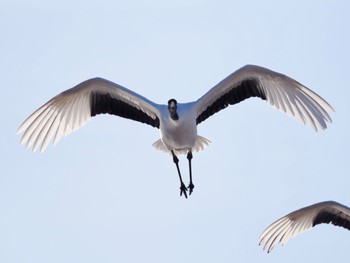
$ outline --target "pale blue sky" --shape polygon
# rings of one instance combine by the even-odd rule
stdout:
[[[307,262],[325,262],[349,259],[350,233],[344,229],[323,225],[291,239],[285,247],[278,246],[271,254],[266,254],[258,244],[260,233],[271,223],[288,212],[319,201],[334,200],[349,206],[350,165],[349,72],[349,1],[153,1],[40,1],[0,0],[0,69],[3,75],[1,113],[2,119],[0,193],[0,262],[145,262]],[[188,200],[179,197],[179,184],[175,166],[171,158],[150,145],[159,138],[158,130],[145,125],[112,116],[100,116],[44,153],[33,153],[20,145],[16,130],[26,117],[50,98],[86,79],[97,76],[103,77],[129,88],[158,103],[164,103],[171,97],[183,102],[195,100],[222,79],[245,64],[257,64],[291,76],[324,97],[337,110],[332,116],[334,122],[326,131],[318,133],[270,107],[262,100],[252,99],[218,113],[199,126],[199,134],[213,141],[206,150],[194,155],[193,164],[195,191]],[[187,182],[187,160],[182,156],[179,162]]]

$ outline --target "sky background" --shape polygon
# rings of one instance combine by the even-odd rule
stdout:
[[[292,239],[284,247],[278,246],[269,255],[258,246],[259,236],[268,225],[293,210],[321,201],[334,200],[350,206],[350,157],[349,50],[349,1],[199,1],[193,0],[151,1],[46,1],[0,0],[0,69],[2,73],[1,132],[0,215],[0,262],[58,262],[170,262],[323,262],[348,260],[350,233],[342,228],[322,225]],[[213,142],[205,151],[195,154],[193,159],[194,193],[187,200],[179,195],[179,182],[175,166],[170,156],[156,150],[150,145],[159,138],[158,130],[146,125],[113,116],[101,115],[42,154],[34,153],[19,144],[20,136],[15,135],[17,128],[31,113],[55,95],[89,78],[100,76],[124,86],[158,103],[166,103],[170,97],[184,103],[195,100],[228,75],[245,64],[256,64],[285,74],[299,81],[325,98],[337,111],[331,114],[333,122],[326,131],[315,133],[311,128],[272,108],[262,100],[251,99],[222,111],[198,126],[198,133]],[[187,159],[181,155],[180,163],[185,183],[188,183]]]

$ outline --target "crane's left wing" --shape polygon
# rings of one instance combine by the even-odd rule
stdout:
[[[318,95],[295,80],[287,76],[262,67],[251,65],[247,65],[233,73],[215,86],[204,95],[196,101],[197,123],[198,124],[217,112],[225,108],[229,105],[235,104],[252,97],[258,97],[269,102],[271,106],[299,119],[303,123],[309,124],[314,130],[325,129],[327,126],[326,122],[331,123],[331,119],[327,111],[334,111],[331,105]]]

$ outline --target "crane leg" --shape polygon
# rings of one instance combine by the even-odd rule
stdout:
[[[173,160],[176,165],[180,181],[180,195],[181,197],[183,193],[185,197],[186,199],[187,197],[187,189],[184,183],[183,182],[180,171],[178,163],[179,163],[179,160],[175,154],[173,150],[171,150],[172,156],[173,156]]]
[[[190,182],[188,187],[189,191],[189,194],[190,196],[193,191],[194,187],[192,180],[192,170],[191,161],[193,157],[191,150],[187,153],[187,157],[189,164],[189,170]]]

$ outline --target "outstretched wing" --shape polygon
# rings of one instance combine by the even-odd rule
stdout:
[[[252,97],[258,97],[269,102],[271,106],[299,119],[303,124],[308,123],[314,130],[321,129],[325,129],[327,126],[326,121],[331,123],[331,119],[327,111],[334,111],[334,109],[323,99],[318,95],[298,82],[291,78],[282,74],[272,71],[262,67],[251,65],[247,65],[238,70],[220,82],[200,98],[196,101],[197,119],[197,124],[230,105],[235,104]]]
[[[333,201],[328,201],[315,204],[295,211],[281,218],[266,228],[260,237],[260,245],[264,244],[264,250],[267,249],[269,253],[278,243],[285,244],[290,238],[311,228],[319,224],[326,223],[331,223],[334,225],[343,227],[350,230],[350,209],[343,205]]]
[[[63,92],[50,100],[27,118],[18,129],[17,133],[24,133],[20,142],[22,144],[26,143],[28,148],[33,145],[33,151],[40,147],[41,153],[45,150],[52,138],[54,145],[63,137],[68,135],[82,126],[90,120],[94,116],[107,113],[148,124],[159,129],[159,117],[160,119],[159,105],[154,103],[138,94],[110,81],[100,78],[94,78],[83,82],[74,87]]]

